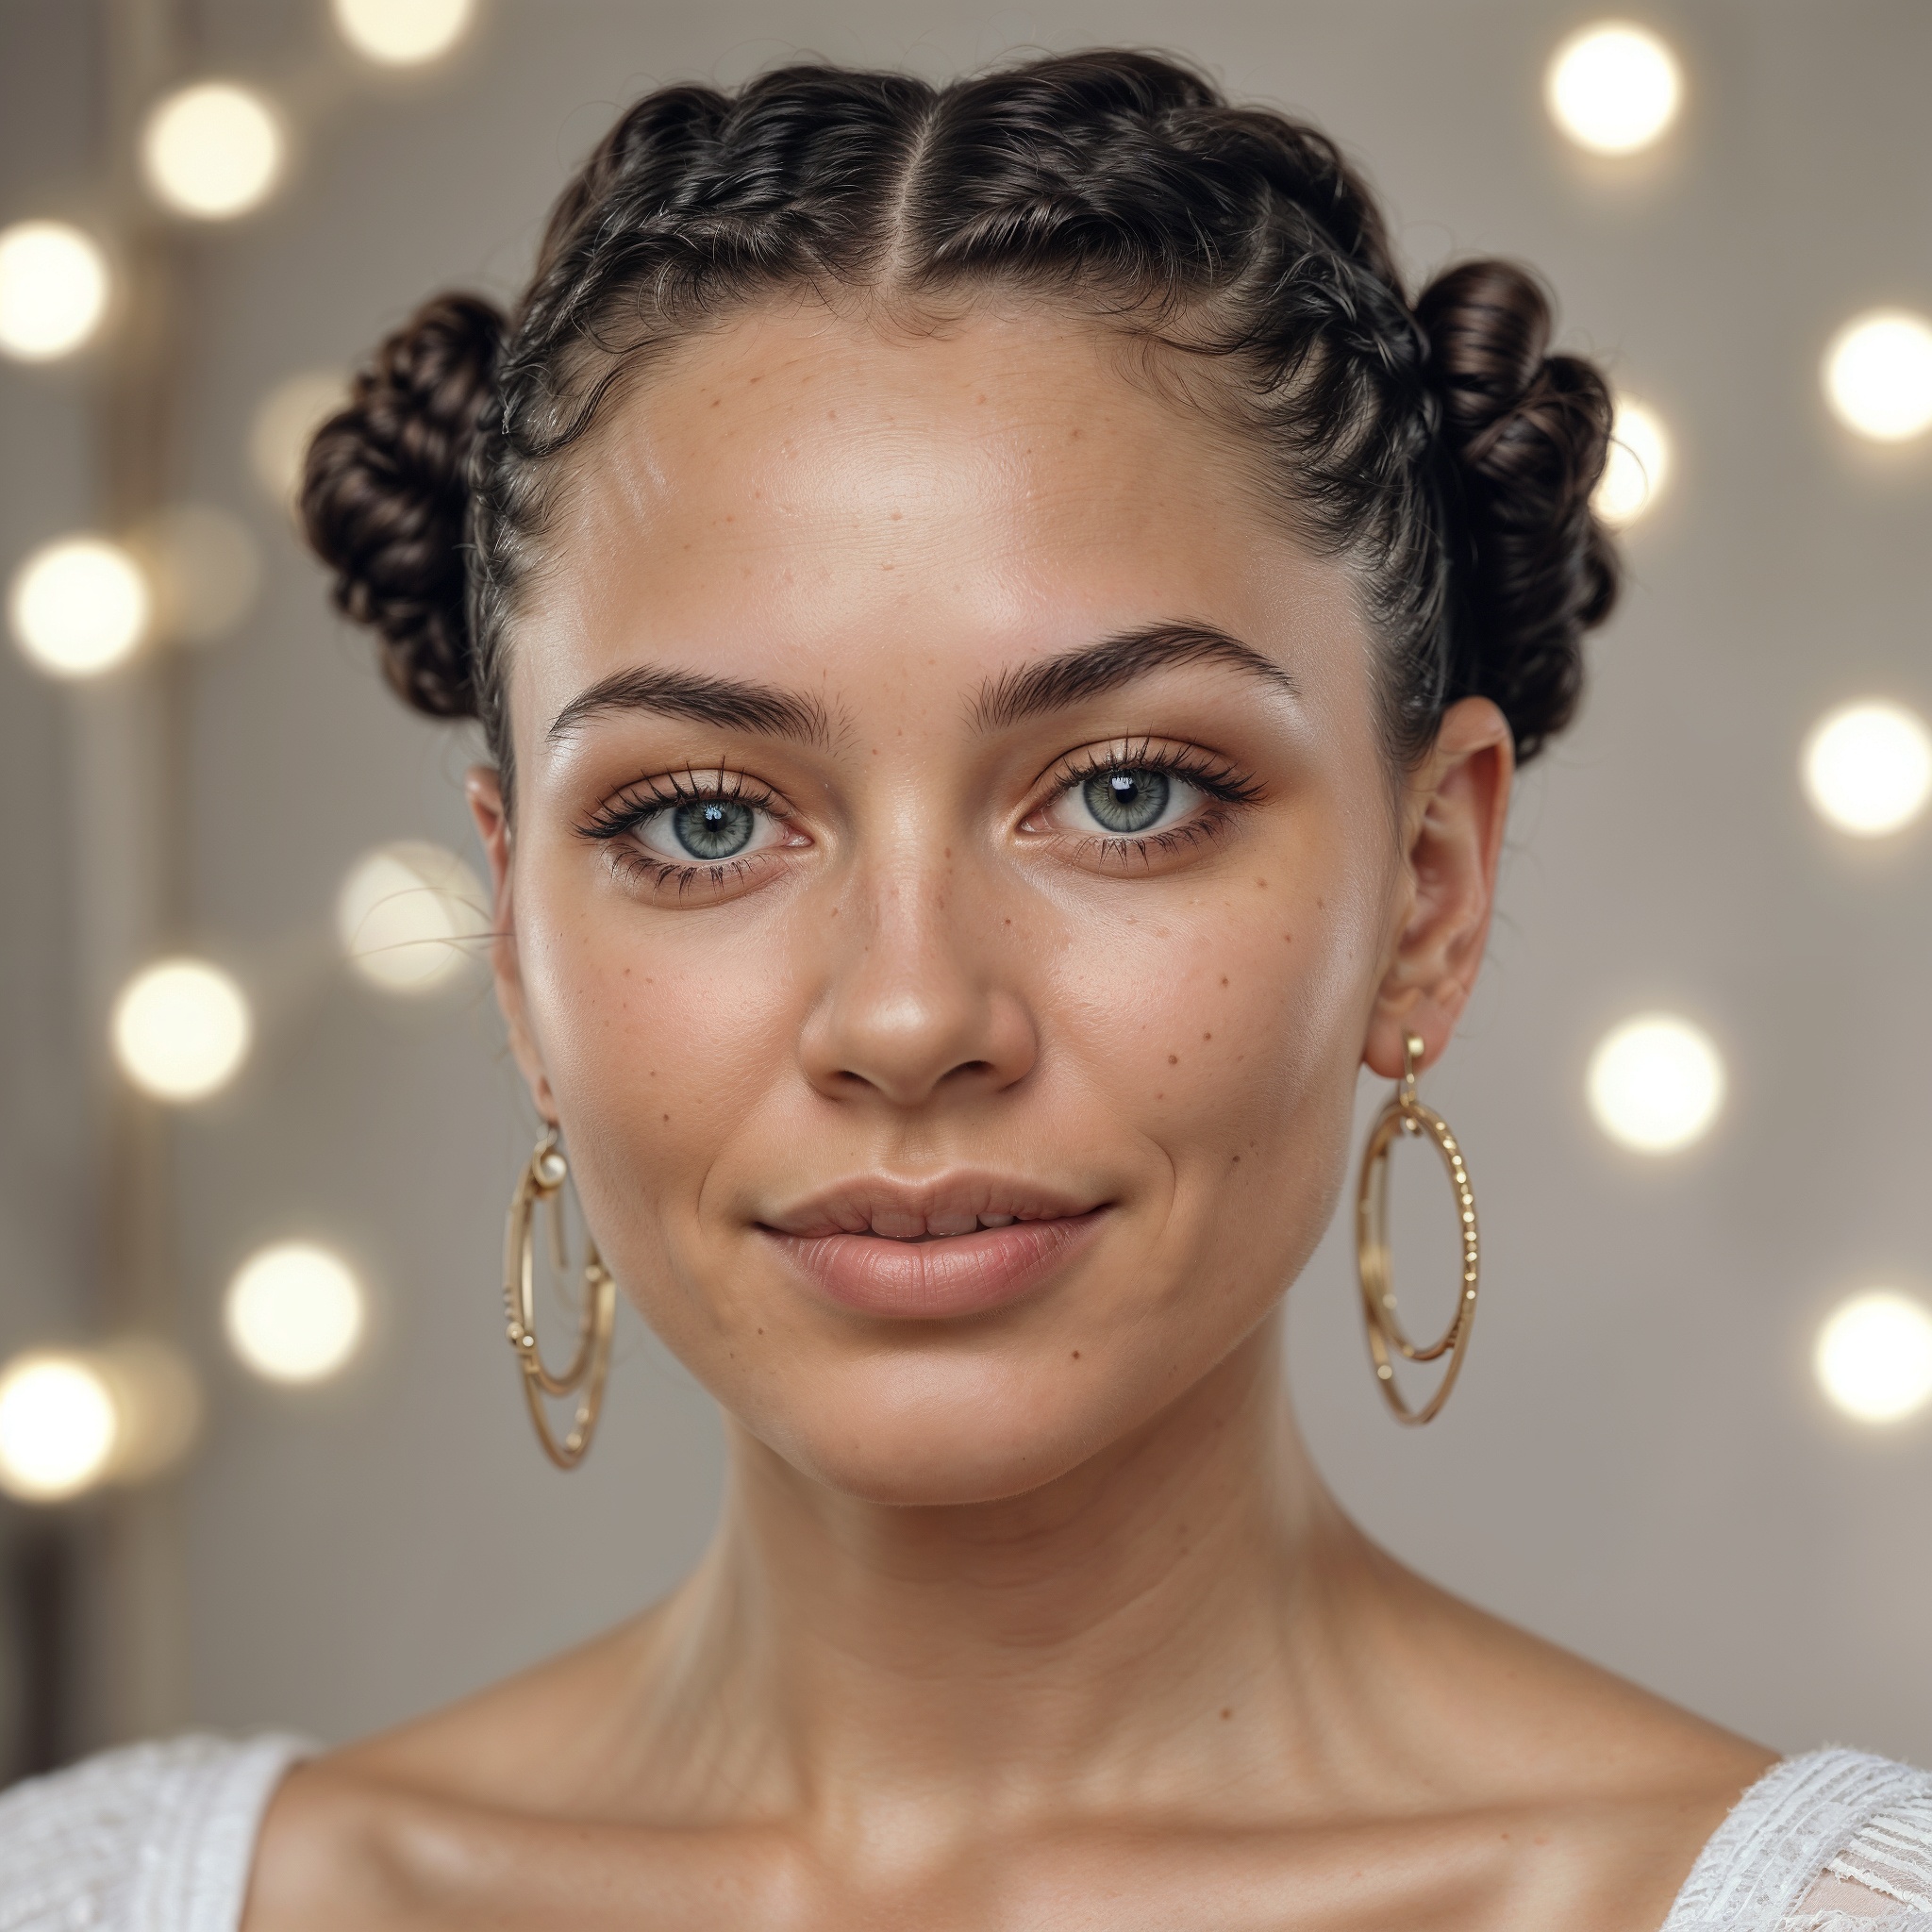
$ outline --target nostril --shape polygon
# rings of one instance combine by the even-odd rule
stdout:
[[[944,1077],[950,1078],[961,1075],[971,1075],[983,1074],[992,1071],[992,1062],[983,1059],[976,1059],[961,1063],[950,1070]]]

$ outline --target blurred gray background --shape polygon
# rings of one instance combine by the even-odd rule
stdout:
[[[150,1728],[289,1726],[334,1740],[394,1722],[590,1634],[664,1591],[702,1548],[720,1491],[720,1433],[710,1401],[625,1312],[603,1433],[585,1469],[559,1476],[532,1443],[500,1325],[500,1217],[534,1128],[478,977],[415,1003],[383,997],[346,971],[331,925],[337,882],[369,846],[428,837],[475,858],[458,785],[472,745],[395,705],[248,467],[248,425],[263,395],[296,371],[343,369],[435,288],[517,289],[556,189],[623,103],[663,80],[739,77],[800,54],[947,75],[1019,49],[1130,42],[1183,50],[1244,94],[1308,112],[1369,166],[1418,269],[1473,250],[1525,257],[1559,291],[1565,341],[1600,355],[1674,430],[1677,471],[1657,510],[1629,534],[1629,594],[1596,648],[1589,711],[1523,790],[1486,983],[1457,1047],[1424,1088],[1468,1148],[1487,1246],[1482,1318],[1457,1398],[1425,1436],[1394,1427],[1371,1384],[1342,1225],[1291,1292],[1291,1379],[1322,1467],[1371,1531],[1436,1579],[1774,1746],[1840,1740],[1932,1761],[1932,1417],[1873,1430],[1829,1409],[1808,1365],[1816,1325],[1844,1292],[1874,1283],[1932,1292],[1932,1187],[1927,1186],[1932,825],[1861,845],[1821,825],[1797,786],[1798,746],[1828,705],[1874,692],[1932,709],[1926,568],[1932,450],[1860,448],[1826,415],[1816,369],[1839,322],[1878,302],[1932,308],[1932,12],[1918,0],[1707,0],[1642,9],[1686,63],[1687,109],[1659,150],[1623,165],[1592,162],[1561,142],[1540,96],[1551,48],[1591,10],[1533,0],[1068,0],[1028,7],[926,0],[490,0],[470,41],[432,72],[384,76],[339,47],[320,0],[200,0],[158,58],[258,81],[289,103],[299,136],[292,177],[258,214],[181,235],[166,488],[244,517],[267,562],[263,594],[237,632],[117,692],[54,685],[0,649],[0,1354],[114,1322],[134,1267],[202,1372],[208,1420],[177,1478],[58,1511],[6,1507],[0,1541],[17,1553],[14,1654],[58,1676],[58,1755]],[[0,0],[0,219],[92,210],[116,173],[115,36],[142,29],[126,0]],[[102,1041],[131,914],[166,879],[165,938],[226,964],[255,998],[261,1035],[242,1077],[209,1104],[128,1126]],[[285,1235],[325,1240],[356,1262],[374,1297],[372,1342],[337,1381],[292,1391],[252,1380],[223,1342],[221,1290],[246,1252]],[[85,363],[0,370],[0,570],[49,537],[105,521],[100,384]],[[1607,1026],[1652,1006],[1696,1020],[1725,1055],[1731,1095],[1712,1135],[1669,1159],[1617,1149],[1587,1113],[1583,1070]],[[129,704],[168,707],[177,811],[158,851],[124,726]],[[1396,1184],[1438,1219],[1405,1220],[1400,1263],[1448,1306],[1447,1199],[1420,1152]],[[114,1236],[130,1172],[148,1176],[147,1253],[130,1260]],[[47,1706],[17,1664],[0,1716]]]

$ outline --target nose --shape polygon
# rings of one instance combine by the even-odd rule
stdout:
[[[999,945],[994,936],[1008,929],[986,895],[962,891],[949,860],[933,866],[907,866],[849,882],[825,927],[832,937],[824,983],[805,1022],[800,1052],[807,1077],[826,1097],[847,1100],[870,1094],[903,1108],[921,1108],[944,1092],[965,1096],[999,1092],[1024,1078],[1038,1060],[1039,1043],[1032,1011],[1017,981],[1018,952]]]

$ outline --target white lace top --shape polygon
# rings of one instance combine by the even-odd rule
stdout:
[[[255,1840],[268,1799],[290,1762],[310,1746],[279,1736],[236,1744],[205,1736],[109,1753],[0,1794],[0,1932],[236,1932],[242,1911]],[[1932,1932],[1932,1774],[1863,1754],[1830,1749],[1781,1762],[1746,1793],[1702,1852],[1661,1932]]]

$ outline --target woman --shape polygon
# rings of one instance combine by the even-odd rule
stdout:
[[[1358,1066],[1406,1084],[1386,1126],[1431,1133],[1463,1186],[1455,1140],[1412,1094],[1447,1045],[1480,965],[1513,773],[1573,712],[1582,634],[1610,608],[1615,566],[1589,508],[1610,417],[1601,375],[1547,349],[1548,309],[1524,271],[1469,262],[1407,301],[1370,195],[1324,137],[1149,56],[1050,58],[937,92],[905,76],[794,68],[728,95],[676,87],[633,107],[565,192],[513,322],[470,297],[436,300],[382,348],[308,458],[308,528],[408,700],[483,725],[491,755],[468,790],[496,885],[496,989],[544,1132],[512,1211],[510,1333],[544,1446],[568,1465],[595,1424],[614,1279],[728,1411],[733,1479],[715,1545],[675,1596],[596,1643],[384,1739],[300,1762],[291,1744],[150,1746],[26,1789],[0,1811],[20,1924],[306,1928],[588,1927],[1732,1928],[1932,1925],[1932,1779],[1841,1750],[1785,1762],[1442,1594],[1368,1543],[1324,1493],[1284,1407],[1279,1309],[1341,1190]],[[567,1163],[594,1240],[576,1361],[544,1368],[522,1268]],[[1364,1281],[1384,1390],[1411,1412],[1433,1401],[1383,1289],[1371,1213]],[[1469,1336],[1479,1255],[1466,1208],[1466,1294],[1439,1357],[1452,1377]]]

